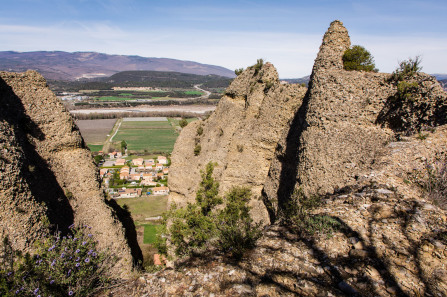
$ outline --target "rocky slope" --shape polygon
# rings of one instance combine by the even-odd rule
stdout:
[[[53,93],[49,90],[43,77],[33,70],[25,73],[16,73],[0,72],[0,98],[1,102],[0,117],[0,229],[1,237],[8,236],[14,247],[21,250],[31,250],[34,242],[42,236],[57,229],[64,231],[73,223],[91,226],[96,235],[101,247],[109,247],[120,259],[115,266],[117,275],[128,276],[132,268],[132,256],[122,225],[107,205],[98,184],[98,173],[90,152],[86,147],[73,119]]]
[[[207,121],[189,126],[181,133],[173,155],[173,168],[170,183],[174,190],[171,200],[180,204],[193,200],[199,179],[199,170],[209,161],[221,161],[215,175],[226,189],[232,184],[253,186],[255,193],[261,192],[265,205],[258,204],[268,210],[272,224],[266,228],[256,247],[237,263],[228,260],[212,252],[177,264],[176,269],[165,269],[154,274],[146,274],[137,281],[112,292],[114,296],[269,296],[447,296],[447,220],[446,201],[436,200],[421,188],[436,163],[440,169],[445,165],[447,153],[447,95],[433,77],[420,73],[406,81],[415,86],[404,100],[398,89],[398,82],[390,80],[390,74],[343,71],[342,54],[350,45],[349,34],[340,21],[334,21],[326,33],[314,66],[308,90],[303,97],[297,96],[292,114],[272,113],[263,120],[274,122],[278,116],[288,125],[276,130],[278,142],[273,157],[270,150],[264,154],[254,150],[256,156],[261,156],[256,164],[250,157],[238,158],[259,131],[261,127],[245,125],[245,117],[230,117],[236,102],[240,104],[239,110],[248,111],[251,107],[241,100],[254,82],[246,79],[248,69],[234,81],[215,113]],[[313,218],[328,216],[339,224],[331,233],[302,234],[294,227],[282,225],[280,218],[293,193],[299,187],[309,196],[319,195],[322,204],[307,212]],[[242,150],[236,149],[242,138],[231,138],[219,146],[218,138],[225,135],[226,126],[236,126],[236,122],[242,122],[237,131],[241,130],[246,141]],[[263,169],[254,181],[252,176],[225,171],[235,166],[236,159],[245,167]],[[203,125],[203,134],[196,143],[202,143],[202,150],[196,158],[193,153],[198,125]],[[266,166],[270,166],[267,177],[262,181]],[[257,211],[253,215],[261,217],[266,213]],[[243,127],[250,127],[250,132],[245,132]],[[287,86],[286,90],[293,90],[294,86]]]
[[[184,128],[175,145],[172,155],[172,165],[170,169],[170,203],[184,205],[188,202],[194,201],[197,188],[201,178],[200,172],[208,162],[217,162],[214,172],[215,179],[220,182],[220,193],[224,193],[233,186],[247,186],[251,188],[255,198],[260,197],[264,182],[267,175],[274,152],[282,130],[289,125],[290,120],[300,104],[306,88],[296,85],[280,84],[276,70],[271,64],[267,63],[257,70],[253,67],[247,69],[235,79],[226,91],[215,111],[207,120],[193,122]],[[260,199],[252,199],[253,215],[258,220],[270,221],[266,209]],[[194,150],[196,146],[200,146],[200,152],[196,157]]]
[[[414,173],[426,173],[426,162],[431,163],[442,156],[446,157],[447,137],[447,126],[442,126],[431,132],[427,132],[425,140],[416,135],[388,143],[384,147],[382,155],[376,159],[377,164],[354,185],[339,189],[336,193],[323,196],[321,205],[311,212],[315,215],[328,215],[340,222],[342,226],[329,235],[323,233],[310,236],[299,236],[294,229],[276,224],[267,227],[256,248],[248,252],[240,262],[232,262],[213,252],[177,264],[176,269],[165,269],[156,273],[143,275],[136,281],[109,292],[114,296],[308,296],[447,296],[447,211],[434,204],[415,182]]]

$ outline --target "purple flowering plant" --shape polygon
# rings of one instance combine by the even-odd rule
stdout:
[[[110,255],[107,250],[103,251],[98,250],[97,243],[86,227],[80,227],[70,226],[71,235],[67,236],[61,236],[60,232],[48,237],[37,243],[34,255],[17,253],[13,251],[6,238],[3,243],[4,254],[0,256],[0,296],[88,296],[91,292],[104,286],[112,280],[109,272],[112,265],[116,262],[116,258]]]

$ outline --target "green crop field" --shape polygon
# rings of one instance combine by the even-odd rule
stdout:
[[[116,202],[122,207],[126,204],[128,208],[136,225],[141,225],[145,223],[145,218],[160,216],[163,212],[167,211],[167,196],[142,196],[144,197],[136,198],[116,199]]]
[[[95,100],[104,101],[121,101],[136,100],[133,98],[122,97],[112,96],[103,96],[101,97],[95,98]]]
[[[155,225],[145,224],[144,226],[144,230],[143,243],[146,244],[151,244],[155,242],[159,225]]]
[[[204,94],[202,92],[193,90],[194,91],[185,91],[185,94],[190,95],[200,95]]]
[[[165,152],[171,153],[178,135],[168,121],[123,121],[123,122],[117,134],[113,139],[114,142],[120,142],[124,139],[128,145],[128,150],[132,151]]]
[[[88,144],[89,149],[93,152],[98,152],[102,150],[103,149],[103,145]]]

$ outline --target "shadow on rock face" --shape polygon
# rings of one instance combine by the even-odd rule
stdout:
[[[34,123],[26,113],[21,100],[7,84],[4,80],[0,78],[0,102],[2,107],[0,110],[0,121],[5,121],[13,129],[13,133],[23,153],[22,157],[23,161],[21,171],[25,180],[29,187],[31,195],[36,202],[45,205],[47,209],[47,216],[50,224],[50,228],[53,232],[57,230],[64,232],[68,232],[68,228],[74,221],[74,217],[73,210],[69,202],[70,193],[64,193],[49,165],[39,154],[36,150],[33,140],[41,141],[45,140],[45,135],[36,123]]]
[[[123,225],[125,229],[125,236],[130,247],[133,260],[135,266],[139,266],[143,261],[143,256],[142,252],[138,243],[137,236],[136,228],[130,212],[126,209],[122,208],[115,200],[111,199],[110,200],[106,200],[106,204],[111,207],[120,221]]]

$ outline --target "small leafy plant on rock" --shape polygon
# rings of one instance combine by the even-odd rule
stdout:
[[[188,121],[184,118],[182,118],[179,122],[180,127],[183,128],[187,126],[188,125]]]
[[[375,67],[374,59],[369,51],[362,46],[358,45],[355,45],[345,51],[342,57],[344,69],[349,71],[353,70],[362,71],[372,71],[376,72],[379,71]]]
[[[297,233],[303,236],[313,235],[317,233],[325,234],[329,237],[336,231],[342,229],[342,224],[337,220],[330,216],[321,214],[312,214],[312,210],[319,206],[321,203],[321,198],[317,196],[313,196],[307,197],[301,188],[295,190],[290,199],[282,209],[281,217],[283,224],[288,226]]]

